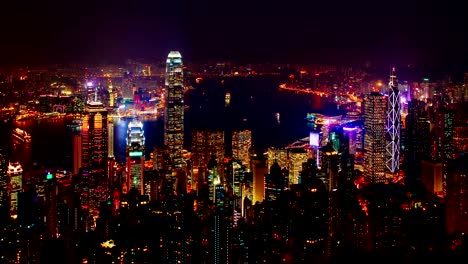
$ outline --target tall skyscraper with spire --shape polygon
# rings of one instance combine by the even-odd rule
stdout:
[[[129,191],[132,187],[133,188],[137,189],[139,194],[142,195],[144,194],[144,172],[145,150],[145,140],[142,121],[137,120],[133,120],[128,124],[127,143],[127,160],[126,164],[127,168],[127,187]]]
[[[168,146],[173,168],[183,168],[183,159],[182,155],[184,140],[184,104],[183,97],[184,95],[182,63],[182,58],[180,52],[176,51],[171,51],[168,55],[166,62],[165,83],[166,90],[165,97],[165,110],[164,143]]]
[[[400,128],[401,124],[400,103],[400,93],[399,93],[397,80],[395,67],[393,67],[391,71],[388,90],[387,111],[387,138],[386,151],[387,155],[386,166],[390,173],[393,174],[397,173],[399,169],[400,153]]]

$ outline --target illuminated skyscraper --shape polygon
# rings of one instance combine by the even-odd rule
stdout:
[[[22,190],[23,170],[21,164],[18,162],[11,163],[11,161],[8,166],[7,174],[9,179],[9,183],[10,205],[10,216],[15,219],[17,218],[18,204],[19,194]]]
[[[2,213],[9,207],[8,204],[8,187],[9,179],[7,174],[7,170],[8,168],[6,155],[5,155],[3,150],[0,150],[0,217],[2,216],[1,213]]]
[[[192,135],[192,154],[193,166],[196,168],[201,167],[205,167],[208,163],[214,154],[214,156],[219,165],[224,157],[225,151],[224,136],[224,132],[220,130],[193,130]],[[217,170],[221,170],[220,166]]]
[[[287,180],[287,175],[283,175],[283,172],[281,168],[277,162],[274,162],[272,166],[270,168],[270,173],[266,174],[265,177],[265,196],[268,201],[272,201],[277,199],[281,193],[285,190],[285,188],[287,185],[286,178]]]
[[[87,182],[87,187],[82,202],[84,206],[88,206],[89,210],[89,215],[85,216],[88,222],[86,228],[92,230],[95,226],[95,218],[93,218],[93,211],[98,210],[101,202],[106,200],[109,194],[108,169],[108,121],[107,110],[101,102],[95,101],[88,101],[86,105],[83,120],[83,124],[81,132],[81,163],[83,176]]]
[[[232,245],[232,209],[225,188],[224,184],[215,184],[215,205],[214,222],[214,243],[213,252],[214,256],[213,263],[231,263]]]
[[[183,167],[183,159],[182,155],[184,140],[184,103],[183,99],[184,93],[183,81],[182,60],[181,54],[177,51],[171,51],[168,55],[166,63],[165,84],[166,88],[165,99],[165,113],[164,142],[169,148],[170,155],[175,169]]]
[[[79,170],[82,166],[82,136],[78,134],[74,134],[73,137],[73,174],[75,175],[79,173]]]
[[[135,187],[142,196],[144,193],[144,182],[143,178],[144,174],[145,146],[145,139],[143,129],[143,123],[137,120],[133,120],[128,124],[127,143],[127,159],[126,163],[127,171],[127,186],[128,190]]]
[[[252,145],[252,132],[249,130],[245,130],[241,131],[234,131],[232,134],[232,153],[233,157],[241,161],[243,166],[247,166],[250,170],[250,154],[249,152]]]
[[[82,160],[81,165],[94,175],[98,174],[100,176],[106,176],[108,152],[108,140],[107,111],[101,102],[97,102],[88,102],[85,111],[85,115],[83,119],[82,136],[82,150],[81,148]]]
[[[114,155],[114,124],[113,120],[111,116],[109,116],[108,119],[108,127],[107,125],[108,131],[108,146],[107,175],[107,182],[110,184],[109,187],[114,183],[116,174],[116,168],[117,168]]]
[[[398,89],[398,85],[396,75],[395,68],[393,68],[390,76],[389,87],[388,103],[387,112],[387,141],[386,150],[387,156],[386,165],[391,174],[397,173],[399,169],[400,151],[400,127],[401,123],[400,104],[400,94]]]
[[[109,158],[113,158],[114,156],[114,123],[112,117],[109,117],[108,120],[108,156]]]
[[[301,148],[291,148],[288,152],[289,160],[289,164],[288,168],[289,172],[288,186],[291,187],[291,185],[299,184],[300,174],[302,170],[302,164],[308,160],[309,156],[306,150]]]
[[[277,148],[270,147],[267,151],[267,167],[270,168],[276,161],[280,167],[281,168],[288,168],[288,150],[283,148]]]
[[[386,152],[385,148],[386,120],[385,116],[386,110],[386,98],[381,93],[373,92],[365,98],[364,105],[364,127],[365,131],[364,142],[364,176],[367,181],[371,183],[382,183],[386,181],[385,175],[386,161],[385,156]]]

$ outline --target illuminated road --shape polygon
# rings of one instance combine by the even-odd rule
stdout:
[[[313,91],[307,88],[303,89],[291,87],[286,85],[287,84],[280,84],[279,87],[279,89],[283,90],[292,91],[298,93],[310,94],[317,95],[322,97],[329,96],[329,93],[325,92],[315,91]],[[355,102],[360,102],[363,101],[353,94],[347,93],[340,94],[337,95],[348,97],[350,101]]]

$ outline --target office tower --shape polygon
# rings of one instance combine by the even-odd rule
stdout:
[[[182,168],[183,166],[183,159],[182,154],[184,142],[184,93],[183,80],[182,61],[181,54],[177,51],[171,51],[168,55],[166,62],[165,84],[166,88],[165,99],[165,112],[164,135],[164,142],[169,148],[170,155],[173,161],[173,165],[175,169]]]
[[[305,149],[301,148],[292,148],[288,150],[289,161],[289,165],[288,167],[289,173],[288,186],[290,187],[292,185],[299,184],[300,173],[302,170],[302,164],[308,160],[309,156],[309,155]]]
[[[10,217],[16,220],[18,208],[18,201],[20,192],[22,192],[22,188],[23,184],[22,185],[23,177],[23,170],[21,164],[18,162],[12,162],[14,163],[9,162],[7,173],[9,181],[9,186],[10,208]]]
[[[357,142],[357,133],[358,127],[356,126],[346,126],[344,127],[343,128],[343,134],[347,136],[349,140],[349,153],[352,154],[356,154],[358,145]]]
[[[429,192],[437,195],[442,192],[442,163],[422,160],[420,162],[420,179],[421,183],[425,186],[425,189]]]
[[[123,98],[128,100],[129,99],[133,98],[133,89],[132,91],[134,79],[133,73],[129,72],[125,72],[123,77],[122,84],[122,88]]]
[[[302,164],[302,169],[300,177],[300,183],[304,188],[309,190],[312,188],[314,180],[317,179],[317,170],[318,170],[315,159],[309,158],[307,161]]]
[[[405,119],[405,130],[404,153],[405,184],[413,184],[419,181],[421,159],[422,160],[430,160],[431,147],[430,128],[430,123],[425,112],[425,103],[416,99],[412,99],[408,104],[408,113]]]
[[[101,102],[88,102],[85,111],[85,115],[83,118],[83,125],[81,139],[82,147],[81,152],[82,156],[81,165],[90,173],[99,177],[103,177],[106,176],[108,152],[108,114],[106,109]]]
[[[93,229],[95,226],[95,220],[92,216],[93,211],[98,210],[101,202],[107,200],[109,193],[108,170],[108,140],[107,111],[101,102],[94,101],[86,104],[83,120],[83,125],[81,133],[82,175],[84,176],[83,180],[87,183],[87,187],[82,192],[87,195],[83,201],[83,205],[88,206],[90,214],[87,217],[87,229]]]
[[[57,206],[58,198],[58,187],[57,180],[51,172],[47,172],[45,186],[44,191],[45,189],[45,208],[46,210],[44,220],[46,228],[46,233],[49,238],[56,238],[59,236],[58,229],[58,215],[57,217],[58,210]]]
[[[108,87],[109,99],[109,101],[108,106],[112,108],[114,107],[115,96],[113,86],[111,83]]]
[[[274,162],[270,168],[268,174],[265,174],[265,197],[267,201],[272,201],[276,200],[279,196],[285,189],[286,186],[287,188],[287,181],[286,183],[287,176],[282,174],[284,173],[283,172],[281,168],[277,162]]]
[[[250,170],[250,149],[252,145],[252,132],[249,130],[244,130],[240,131],[233,131],[232,136],[232,156],[242,162],[242,165],[247,166]]]
[[[113,189],[113,184],[115,183],[117,175],[117,169],[116,160],[114,154],[114,123],[113,119],[110,115],[108,118],[108,150],[107,171],[107,181],[109,190]]]
[[[236,225],[238,220],[244,211],[244,198],[248,195],[246,185],[247,187],[247,180],[246,176],[248,171],[246,166],[244,166],[240,160],[233,158],[225,158],[223,162],[223,170],[224,168],[223,176],[224,182],[229,183],[232,188],[233,201],[234,225]]]
[[[127,169],[126,182],[126,186],[128,191],[133,188],[137,190],[140,195],[144,195],[144,172],[145,150],[145,140],[142,121],[137,120],[133,120],[128,124],[127,135],[127,154],[126,165]]]
[[[447,180],[446,206],[446,229],[449,234],[453,234],[457,232],[468,233],[468,159],[466,156],[462,156],[456,159],[448,160],[446,170]]]
[[[385,147],[386,121],[385,115],[386,111],[386,98],[381,94],[373,91],[371,94],[367,95],[364,101],[364,127],[365,131],[364,142],[364,177],[367,182],[372,183],[382,183],[386,181],[385,173],[386,163],[385,165],[386,157]]]
[[[112,117],[110,116],[108,116],[108,125],[107,129],[108,133],[108,156],[109,158],[113,158],[114,156],[114,122]]]
[[[400,127],[401,123],[400,104],[400,96],[395,69],[394,66],[390,75],[389,88],[389,93],[387,101],[388,104],[387,109],[387,143],[386,147],[387,155],[386,165],[391,174],[395,174],[399,171],[400,155]]]
[[[75,175],[79,173],[79,170],[82,166],[82,136],[79,134],[74,134],[73,137],[73,174]]]
[[[217,183],[218,185],[220,181],[220,177],[218,169],[218,163],[214,154],[212,156],[207,165],[208,172],[207,183],[208,181],[209,195],[209,199],[214,202],[215,200],[215,187]]]
[[[242,165],[241,161],[236,159],[229,158],[225,158],[224,161],[224,167],[225,173],[224,171],[225,180],[230,183],[233,189],[233,194],[236,198],[240,198],[242,195],[242,184],[244,179],[244,175],[246,172],[246,167]]]
[[[150,201],[154,201],[158,200],[159,192],[159,184],[160,180],[159,176],[158,171],[153,169],[154,170],[151,170],[145,171],[144,179],[145,183],[145,195],[147,195],[148,196]]]
[[[96,101],[97,99],[97,86],[93,81],[89,81],[86,83],[85,96],[85,102]]]
[[[321,165],[320,163],[321,161],[320,154],[320,136],[321,134],[315,131],[311,131],[309,135],[309,144],[311,156],[311,158],[315,159],[317,168],[318,167],[319,169]]]
[[[215,187],[215,205],[216,207],[214,215],[214,248],[213,252],[214,256],[214,260],[213,263],[231,263],[232,237],[232,211],[227,193],[223,184],[216,184]]]
[[[166,212],[163,217],[162,225],[163,229],[161,238],[162,245],[161,245],[163,253],[162,255],[163,259],[160,263],[193,263],[193,234],[196,229],[196,222],[193,210],[193,200],[191,200],[185,196],[167,196],[162,209]]]
[[[320,149],[321,153],[322,165],[321,169],[326,175],[326,179],[328,179],[328,191],[332,191],[332,190],[337,188],[338,184],[338,176],[339,160],[339,156],[338,151],[333,148],[333,145],[330,141],[328,144]]]
[[[453,154],[454,154],[453,144],[454,126],[455,113],[453,109],[444,109],[443,134],[438,138],[442,138],[442,147],[441,151],[442,153],[442,157],[443,171],[442,169],[443,177],[442,185],[443,187],[443,195],[446,196],[447,194],[447,183],[449,176],[450,171],[449,166],[449,161],[454,158]]]
[[[0,217],[1,217],[5,216],[2,214],[6,213],[9,207],[8,187],[9,183],[9,176],[7,173],[8,169],[7,158],[4,152],[4,150],[0,149]]]
[[[267,151],[267,167],[271,167],[276,161],[280,167],[283,168],[288,168],[288,150],[283,148],[277,148],[270,147]]]
[[[221,165],[225,154],[224,133],[222,130],[193,130],[192,133],[192,166],[195,168],[201,167],[205,167],[208,163],[212,156],[214,155],[217,162]],[[218,167],[218,170],[221,170],[221,167]]]
[[[460,102],[452,105],[455,111],[454,123],[453,128],[453,153],[455,158],[461,155],[466,155],[468,152],[468,115],[466,114],[468,111],[468,102]]]
[[[266,165],[264,160],[256,159],[255,158],[252,162],[253,180],[253,205],[257,202],[263,202],[263,201],[265,197],[265,175],[269,172],[269,168]]]

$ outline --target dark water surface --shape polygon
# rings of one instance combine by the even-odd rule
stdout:
[[[277,87],[282,82],[281,77],[260,77],[251,78],[215,78],[204,80],[199,84],[194,84],[194,89],[187,91],[184,101],[189,106],[185,114],[185,147],[190,149],[191,132],[194,128],[241,129],[251,129],[254,147],[258,149],[264,149],[269,146],[279,146],[288,144],[300,138],[308,136],[308,130],[304,118],[308,112],[319,111],[324,107],[321,98],[316,96],[279,91]],[[11,154],[12,158],[21,162],[25,168],[29,168],[34,164],[41,167],[71,170],[73,163],[73,145],[72,137],[74,132],[67,128],[64,120],[29,120],[10,125],[1,124],[2,135],[6,135],[5,129],[19,127],[30,133],[33,139],[29,146],[21,145],[14,147]],[[163,144],[163,118],[144,122],[144,131],[146,139],[146,156],[148,159],[154,147]],[[115,147],[115,154],[117,161],[123,163],[125,159],[125,142],[128,121],[121,121],[115,123],[114,139]],[[224,98],[228,91],[231,95],[230,106],[226,107]],[[276,121],[275,113],[280,113],[280,123]]]

